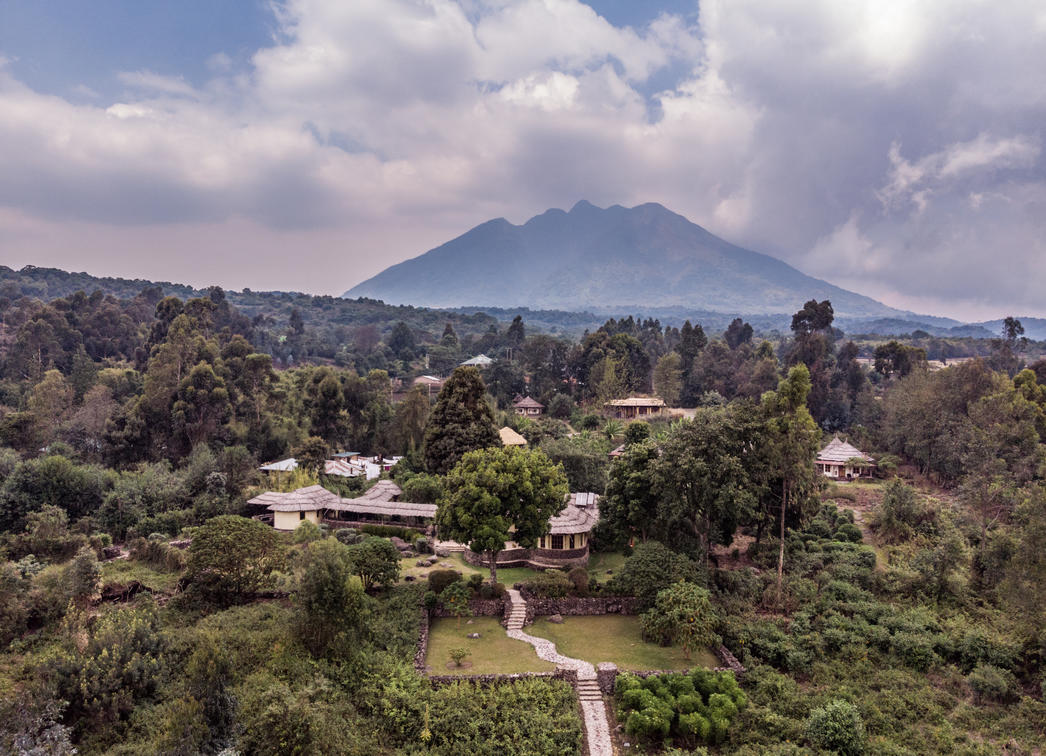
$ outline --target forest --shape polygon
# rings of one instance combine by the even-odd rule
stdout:
[[[496,429],[508,425],[523,435],[552,489],[603,494],[595,550],[622,560],[612,573],[533,575],[533,591],[634,597],[642,604],[644,632],[667,644],[688,643],[670,609],[686,598],[702,618],[702,642],[720,641],[748,670],[735,684],[697,674],[647,682],[624,675],[611,699],[618,747],[633,753],[915,753],[1033,754],[1046,742],[1046,364],[1015,319],[995,339],[849,337],[834,326],[831,303],[811,301],[794,314],[787,334],[758,333],[739,317],[715,334],[690,321],[667,327],[654,318],[613,318],[575,338],[544,332],[523,320],[292,294],[231,293],[111,279],[106,291],[71,273],[2,270],[0,309],[0,751],[16,753],[581,754],[583,736],[576,695],[568,683],[541,677],[509,685],[434,684],[414,670],[420,612],[450,588],[408,578],[385,535],[302,527],[287,535],[246,516],[252,495],[318,483],[343,496],[361,492],[366,482],[323,475],[323,460],[337,450],[404,457],[391,473],[409,501],[465,507],[482,451],[498,446]],[[828,483],[813,465],[817,451],[836,434],[876,457],[875,480]],[[631,424],[603,415],[605,401],[650,393],[685,412]],[[301,467],[283,480],[262,478],[259,464],[294,455]],[[516,416],[511,403],[526,394],[545,405],[540,419]],[[504,595],[497,580],[471,583],[464,600]],[[495,359],[482,370],[454,368],[479,352]],[[412,383],[429,374],[447,378],[441,393]]]

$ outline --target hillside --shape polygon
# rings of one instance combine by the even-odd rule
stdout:
[[[679,308],[754,315],[792,313],[810,298],[831,300],[838,315],[861,318],[906,317],[911,316],[874,300],[811,277],[777,259],[733,245],[658,204],[650,203],[628,209],[617,205],[602,209],[582,200],[568,212],[554,208],[518,226],[502,218],[489,221],[420,256],[398,264],[348,290],[346,297],[373,297],[387,302],[442,307],[499,305],[568,310],[619,311]]]

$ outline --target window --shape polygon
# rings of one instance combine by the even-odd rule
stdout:
[[[576,535],[572,534],[569,537],[569,548],[571,549],[575,549],[575,536]]]
[[[305,512],[303,511],[299,511],[299,520],[304,520],[305,518]]]
[[[563,549],[563,535],[551,535],[551,549]]]

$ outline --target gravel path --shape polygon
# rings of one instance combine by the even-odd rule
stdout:
[[[526,604],[517,590],[511,588],[508,592],[511,605],[507,630],[508,637],[532,644],[539,658],[554,663],[559,667],[576,671],[578,682],[577,686],[589,747],[588,756],[614,756],[605,705],[596,685],[596,670],[591,663],[562,655],[558,652],[554,643],[546,639],[529,635],[522,630],[526,611]]]

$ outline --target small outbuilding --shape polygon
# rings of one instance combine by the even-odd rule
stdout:
[[[875,460],[870,456],[836,436],[832,441],[819,452],[815,463],[819,472],[834,480],[850,480],[862,477],[870,477],[874,472],[876,465]]]
[[[293,531],[303,522],[308,521],[319,526],[323,516],[322,512],[341,502],[340,497],[319,485],[313,485],[290,492],[266,492],[248,501],[250,505],[263,506],[272,513],[272,523],[275,530]]]
[[[665,408],[665,403],[662,399],[654,397],[630,397],[625,399],[612,400],[604,404],[604,411],[608,416],[620,419],[632,419],[655,416],[660,416]]]
[[[494,359],[489,357],[484,354],[480,354],[461,363],[460,366],[466,366],[487,367],[494,363]]]
[[[538,417],[542,415],[544,410],[544,405],[528,396],[519,399],[513,403],[513,407],[515,414],[528,417]]]

